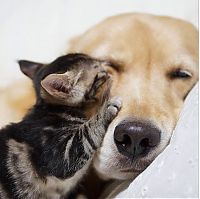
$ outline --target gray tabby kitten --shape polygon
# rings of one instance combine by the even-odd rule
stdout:
[[[82,54],[71,54],[60,57],[53,62],[47,65],[26,61],[19,61],[22,72],[31,78],[36,92],[36,103],[21,122],[8,125],[0,131],[0,199],[60,199],[67,198],[68,194],[87,171],[94,153],[100,147],[105,133],[108,126],[116,116],[121,106],[121,101],[117,98],[108,99],[110,84],[109,76],[102,68],[104,62],[93,59],[86,55]],[[102,105],[96,113],[88,118],[86,116],[92,106],[97,103]]]

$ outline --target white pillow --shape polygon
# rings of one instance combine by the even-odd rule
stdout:
[[[163,153],[160,154],[150,166],[131,183],[127,189],[119,194],[116,198],[146,197],[150,198],[152,197],[167,198],[171,197],[175,198],[192,197],[198,197],[198,83],[192,90],[186,99],[185,104],[176,128],[170,143]]]

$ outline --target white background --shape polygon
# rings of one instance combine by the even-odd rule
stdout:
[[[27,59],[44,62],[48,62],[65,53],[67,48],[67,42],[71,37],[81,33],[108,16],[126,12],[144,12],[162,15],[168,15],[188,20],[197,26],[198,17],[198,0],[0,0],[0,87],[4,86],[15,79],[23,77],[19,71],[16,61],[18,59]]]

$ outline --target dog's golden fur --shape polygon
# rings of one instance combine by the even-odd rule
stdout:
[[[115,66],[108,69],[112,72],[114,80],[112,90],[113,95],[118,95],[122,97],[123,101],[123,107],[117,118],[110,126],[105,137],[103,145],[95,161],[95,167],[104,177],[109,176],[114,178],[125,179],[132,176],[129,172],[123,172],[126,168],[130,167],[129,160],[119,154],[113,141],[113,132],[115,127],[119,122],[128,118],[137,118],[149,120],[162,130],[161,141],[157,149],[132,167],[136,169],[143,169],[150,162],[165,148],[169,141],[173,130],[178,119],[181,108],[183,106],[184,98],[194,85],[198,78],[198,33],[194,26],[184,21],[168,17],[161,17],[144,14],[125,14],[123,15],[115,16],[107,19],[89,30],[81,36],[74,39],[71,43],[70,52],[83,52],[95,57],[112,60]],[[179,68],[190,72],[193,77],[186,79],[170,79],[169,73]]]
[[[93,27],[83,34],[73,39],[70,44],[68,52],[78,52],[85,53],[97,58],[110,60],[113,66],[108,68],[113,77],[113,81],[112,94],[121,96],[123,100],[123,107],[117,118],[111,124],[107,132],[102,146],[98,153],[94,162],[95,169],[100,173],[103,178],[125,179],[132,178],[137,174],[133,170],[143,170],[166,146],[169,142],[172,133],[179,116],[180,111],[183,105],[184,99],[187,94],[198,80],[198,32],[194,26],[184,21],[168,17],[163,17],[144,14],[132,14],[130,13],[111,17]],[[157,148],[147,156],[132,164],[128,158],[120,154],[117,149],[113,140],[113,133],[116,125],[127,118],[148,120],[155,124],[162,131],[161,136],[161,141]],[[5,102],[2,102],[7,109],[19,113],[17,118],[10,117],[9,120],[20,119],[24,112],[32,103],[32,90],[27,88],[27,97],[23,95],[17,99],[18,103],[16,104],[15,99],[11,98]],[[190,78],[181,79],[176,79],[170,78],[170,74],[177,69],[180,69],[188,72],[191,76]],[[2,94],[6,95],[9,94],[10,90]],[[2,111],[0,118],[4,118]],[[17,108],[13,109],[13,103]],[[24,87],[24,83],[20,86]]]

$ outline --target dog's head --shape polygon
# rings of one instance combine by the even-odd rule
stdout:
[[[118,95],[122,97],[123,101],[123,108],[119,114],[109,127],[102,145],[94,161],[94,165],[97,171],[105,178],[124,179],[132,178],[145,169],[153,160],[168,144],[174,128],[178,119],[180,111],[186,96],[198,79],[198,34],[196,29],[190,24],[181,20],[171,18],[140,14],[126,14],[110,18],[97,25],[79,37],[72,40],[69,52],[82,52],[101,59],[107,60],[109,66],[105,69],[113,76],[113,86],[111,91],[112,95]]]

